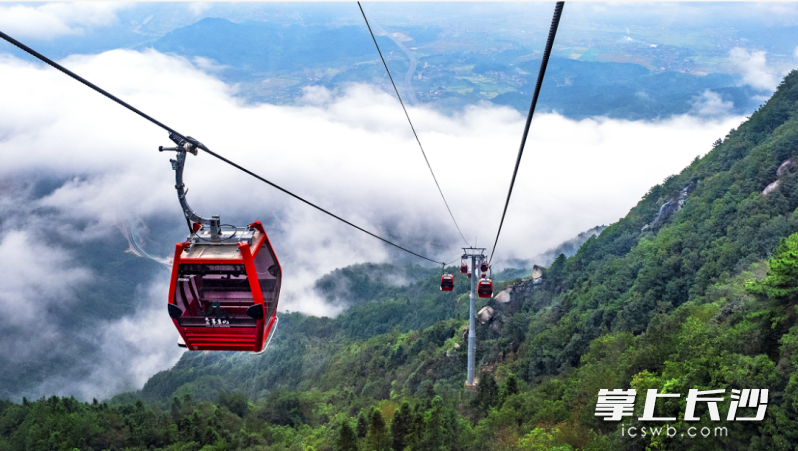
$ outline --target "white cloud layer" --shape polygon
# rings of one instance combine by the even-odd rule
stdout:
[[[739,72],[743,77],[744,82],[756,88],[766,90],[774,91],[781,77],[779,71],[768,65],[765,51],[753,51],[749,52],[742,48],[736,47],[730,51],[730,62]]]
[[[182,59],[151,52],[118,50],[91,57],[74,57],[64,61],[68,67],[183,133],[191,134],[234,161],[366,228],[395,235],[402,244],[436,242],[453,247],[439,258],[457,255],[457,237],[396,99],[368,86],[355,86],[337,94],[320,87],[306,90],[304,106],[244,105],[232,96],[233,90]],[[0,106],[0,121],[7,151],[0,155],[0,176],[39,172],[75,178],[43,200],[43,205],[62,206],[70,219],[90,219],[110,225],[129,212],[143,218],[155,214],[174,214],[177,205],[167,155],[156,152],[157,144],[170,145],[163,131],[55,71],[7,57],[0,60],[3,82],[18,86]],[[499,258],[531,256],[598,224],[616,222],[654,183],[681,169],[742,119],[705,120],[683,117],[654,122],[634,122],[601,118],[575,121],[553,114],[540,114],[534,120],[499,249]],[[466,236],[486,244],[495,233],[523,125],[521,114],[508,108],[479,106],[451,118],[421,106],[410,111],[440,183]],[[329,218],[204,154],[190,156],[185,170],[190,202],[199,213],[277,218],[275,247],[283,260],[319,267],[322,273],[346,264],[387,258],[379,242]],[[707,92],[698,113],[724,104]]]
[[[693,114],[704,117],[715,117],[729,114],[733,107],[733,102],[729,101],[724,101],[718,93],[707,90],[706,89],[702,94],[694,99],[691,111]]]
[[[76,303],[76,293],[81,285],[89,281],[93,275],[85,268],[77,267],[72,258],[62,249],[57,246],[48,245],[27,231],[17,230],[5,233],[0,242],[0,273],[4,279],[0,287],[0,306],[5,322],[17,325],[29,325],[39,323],[49,309],[61,309]],[[18,350],[11,346],[1,346],[0,353],[7,357],[15,355]]]
[[[32,6],[19,4],[11,5],[0,5],[0,29],[12,36],[19,38],[29,38],[49,40],[66,35],[82,35],[89,29],[105,27],[116,24],[118,20],[116,13],[119,9],[129,5],[121,2],[65,2],[63,3],[48,3]]]
[[[292,191],[361,226],[435,258],[453,260],[463,244],[451,222],[395,97],[361,84],[336,93],[320,87],[307,89],[299,106],[246,105],[232,95],[235,91],[187,60],[150,51],[115,50],[98,55],[69,57],[64,65],[184,134],[192,135],[216,151]],[[157,152],[157,145],[169,145],[167,133],[55,71],[0,54],[0,83],[18,88],[5,93],[0,104],[0,179],[51,176],[70,180],[35,204],[57,210],[60,224],[89,223],[74,230],[74,240],[125,239],[115,225],[130,214],[144,219],[180,215],[168,155]],[[712,141],[740,123],[743,118],[710,119],[686,116],[651,123],[598,118],[574,121],[555,114],[541,114],[535,117],[496,255],[497,262],[536,255],[596,225],[612,223],[623,217],[650,187],[710,150]],[[355,263],[387,261],[397,255],[378,241],[304,205],[203,153],[189,157],[185,175],[191,205],[200,213],[264,221],[284,271],[282,309],[332,315],[342,307],[327,305],[306,288],[316,279],[333,269]],[[442,188],[465,236],[483,246],[494,241],[525,118],[513,109],[481,105],[451,117],[421,106],[408,109]],[[147,376],[174,363],[176,334],[165,313],[166,287],[152,284],[137,313],[101,330],[129,331],[131,337],[104,348],[104,362],[123,382],[106,382],[101,370],[92,371],[85,386],[109,393],[125,384],[142,384]],[[170,256],[173,248],[147,251]],[[1,246],[16,247],[13,234]],[[85,274],[75,267],[73,281]],[[709,95],[703,105],[716,101]]]
[[[38,358],[46,358],[48,352],[72,352],[78,371],[54,374],[30,392],[62,396],[75,396],[81,399],[107,399],[119,393],[140,389],[153,374],[170,368],[177,362],[183,352],[176,344],[176,333],[169,317],[163,314],[163,292],[169,288],[166,283],[152,284],[141,296],[146,300],[131,316],[102,324],[97,328],[81,332],[81,339],[95,343],[98,347],[97,354],[78,354],[73,346],[58,343],[68,337],[58,336],[58,331],[43,329],[44,337],[32,337],[27,347],[47,345]],[[21,357],[23,362],[33,356],[27,353]]]

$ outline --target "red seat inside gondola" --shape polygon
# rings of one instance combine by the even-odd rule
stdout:
[[[441,291],[453,291],[454,287],[454,276],[451,274],[443,274],[441,279],[441,283],[440,287]]]
[[[246,232],[237,231],[225,242],[219,243],[191,242],[179,243],[176,247],[169,298],[169,312],[188,350],[218,350],[261,351],[276,319],[276,311],[281,283],[281,268],[260,222],[254,222]]]
[[[477,290],[479,298],[491,298],[493,291],[492,280],[487,278],[482,278],[479,282]]]

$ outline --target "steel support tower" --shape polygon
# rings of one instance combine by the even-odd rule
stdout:
[[[487,248],[480,248],[470,247],[468,248],[463,248],[464,252],[462,259],[471,259],[471,288],[469,298],[470,302],[469,321],[468,344],[468,362],[466,388],[474,388],[475,359],[476,349],[475,322],[476,311],[475,310],[475,301],[478,278],[482,275],[479,272],[479,267],[485,258],[484,252]]]

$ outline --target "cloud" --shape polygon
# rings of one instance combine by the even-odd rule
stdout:
[[[25,369],[21,371],[7,371],[0,392],[0,398],[25,396],[36,398],[45,395],[77,396],[82,399],[107,398],[122,391],[138,389],[153,373],[171,367],[183,352],[176,345],[174,328],[163,308],[164,294],[168,288],[168,275],[161,269],[157,278],[136,281],[142,286],[129,292],[116,282],[142,270],[127,266],[125,274],[104,268],[123,259],[120,247],[107,244],[108,226],[91,227],[69,218],[70,207],[60,208],[47,205],[52,196],[36,197],[34,183],[26,186],[11,182],[3,184],[0,194],[0,209],[4,213],[0,225],[0,272],[4,276],[0,288],[0,307],[5,315],[0,327],[4,345],[0,348],[0,367]],[[74,181],[68,180],[65,185],[72,186]]]
[[[165,282],[151,284],[144,295],[147,301],[132,315],[106,325],[99,329],[98,339],[103,357],[101,364],[92,367],[91,372],[69,391],[77,391],[86,398],[92,397],[107,398],[121,392],[140,389],[153,374],[171,368],[185,351],[177,346],[177,335],[171,320],[164,312],[164,293],[169,288]]]
[[[129,7],[126,3],[108,2],[89,2],[81,3],[48,3],[35,6],[19,5],[0,5],[0,29],[14,37],[21,38],[30,38],[47,40],[66,35],[82,35],[89,29],[105,27],[115,25],[118,21],[116,13],[119,9]]]
[[[42,319],[45,312],[67,308],[76,301],[76,293],[80,287],[91,279],[91,271],[76,265],[70,255],[64,250],[56,246],[46,244],[27,231],[13,230],[5,233],[0,243],[0,272],[3,276],[3,282],[0,286],[0,308],[3,312],[5,322],[9,324],[30,324]],[[10,347],[2,346],[0,350],[3,354],[11,351]]]
[[[301,106],[245,105],[232,96],[235,89],[196,69],[185,59],[155,53],[118,50],[95,56],[68,59],[67,66],[180,131],[196,136],[210,147],[280,185],[364,227],[422,248],[430,241],[450,246],[455,255],[458,238],[395,98],[369,86],[357,85],[337,94],[320,87],[307,89]],[[170,144],[161,130],[54,71],[7,58],[0,63],[5,81],[21,86],[0,108],[6,152],[0,157],[0,175],[42,172],[67,177],[80,173],[41,201],[43,206],[62,207],[69,220],[91,219],[108,225],[127,212],[143,217],[175,214],[174,183],[166,155],[154,151],[158,144]],[[740,117],[714,121],[680,117],[658,122],[633,122],[600,118],[576,122],[555,114],[540,114],[534,121],[505,231],[515,230],[509,220],[519,225],[515,236],[504,235],[498,249],[508,254],[541,252],[593,225],[617,221],[658,180],[681,169]],[[482,244],[489,242],[496,228],[524,120],[516,110],[481,105],[450,117],[421,106],[410,110],[438,179],[467,237],[480,236]],[[205,155],[189,156],[186,173],[190,204],[201,213],[258,219],[271,223],[281,260],[319,268],[307,276],[311,279],[342,265],[388,258],[394,255],[376,241]],[[701,107],[718,106],[712,93],[704,94]],[[446,252],[435,257],[450,259]]]
[[[338,92],[328,89],[323,86],[304,86],[302,89],[302,95],[296,99],[298,105],[311,105],[320,107],[330,103]]]
[[[81,399],[107,399],[119,393],[140,389],[153,374],[171,368],[185,351],[177,346],[175,330],[170,318],[164,314],[163,292],[169,288],[167,282],[153,283],[141,296],[147,300],[131,315],[115,321],[106,322],[98,327],[81,333],[81,341],[93,343],[96,347],[88,352],[86,348],[74,349],[54,346],[47,349],[62,352],[83,352],[72,356],[74,367],[49,377],[29,392],[35,396],[39,394],[66,396],[75,396]],[[42,340],[34,338],[34,345],[41,345]],[[26,354],[25,359],[30,359],[32,355]]]
[[[212,73],[221,71],[226,69],[230,67],[219,63],[212,59],[199,56],[195,56],[191,61],[199,68]]]
[[[749,52],[742,48],[736,47],[730,51],[730,62],[741,74],[745,83],[759,89],[773,91],[778,84],[779,74],[777,70],[768,66],[765,51],[755,51]]]
[[[72,56],[63,62],[69,68],[182,133],[192,135],[217,152],[293,192],[358,225],[434,259],[454,260],[463,244],[448,215],[396,98],[372,86],[354,85],[334,92],[322,87],[306,88],[296,107],[246,103],[235,97],[236,86],[226,85],[186,59],[150,51],[115,50],[92,56]],[[0,54],[0,84],[18,87],[5,93],[0,106],[0,179],[12,185],[52,186],[25,192],[0,188],[0,206],[14,218],[2,221],[2,250],[18,252],[23,240],[36,241],[26,230],[48,230],[64,245],[46,251],[59,258],[41,262],[34,254],[21,254],[35,271],[61,271],[68,282],[59,290],[85,289],[84,277],[110,281],[120,276],[118,265],[69,265],[71,251],[99,243],[123,251],[128,243],[116,224],[128,217],[140,218],[150,231],[172,230],[152,241],[147,251],[157,256],[171,256],[175,242],[186,237],[167,154],[157,152],[158,145],[170,145],[167,133],[52,69]],[[496,253],[496,265],[537,255],[599,224],[610,224],[624,216],[655,183],[687,166],[695,156],[708,152],[713,141],[741,122],[742,117],[675,117],[667,120],[634,122],[602,118],[574,121],[555,114],[536,115]],[[204,154],[188,157],[185,175],[189,204],[202,215],[219,214],[224,222],[241,224],[263,220],[284,272],[280,309],[334,316],[342,306],[328,304],[309,289],[315,280],[336,268],[360,262],[423,262],[392,248]],[[408,108],[440,184],[466,238],[489,246],[495,237],[525,118],[513,109],[482,104],[449,117],[424,106]],[[19,335],[43,346],[61,339],[85,383],[69,383],[77,377],[44,380],[41,390],[71,391],[85,396],[139,386],[154,372],[172,365],[177,357],[176,336],[163,307],[166,295],[165,274],[143,281],[129,313],[74,336],[64,328],[48,330],[49,336]],[[21,278],[19,289],[41,290],[32,280]],[[94,344],[83,352],[69,341]],[[713,103],[709,94],[702,105]]]
[[[212,6],[209,2],[192,2],[188,4],[189,11],[195,16],[198,16],[208,11]]]
[[[730,113],[733,107],[733,102],[729,101],[724,101],[718,93],[707,90],[706,89],[701,95],[694,97],[692,105],[691,112],[696,115],[704,117],[713,117],[727,115]]]

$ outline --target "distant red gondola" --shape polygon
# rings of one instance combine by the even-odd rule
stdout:
[[[441,283],[440,287],[441,291],[453,291],[454,287],[454,276],[451,274],[443,274],[441,279]]]
[[[492,279],[484,278],[479,281],[477,291],[479,298],[488,298],[492,297],[493,292]]]
[[[471,272],[467,272],[467,277],[470,278],[472,277],[472,273]]]
[[[460,267],[460,271],[463,275],[464,274],[468,273],[468,268],[467,264],[463,263],[462,263]]]
[[[488,271],[488,266],[487,262],[483,261],[480,266],[480,271],[483,273],[487,273]]]

